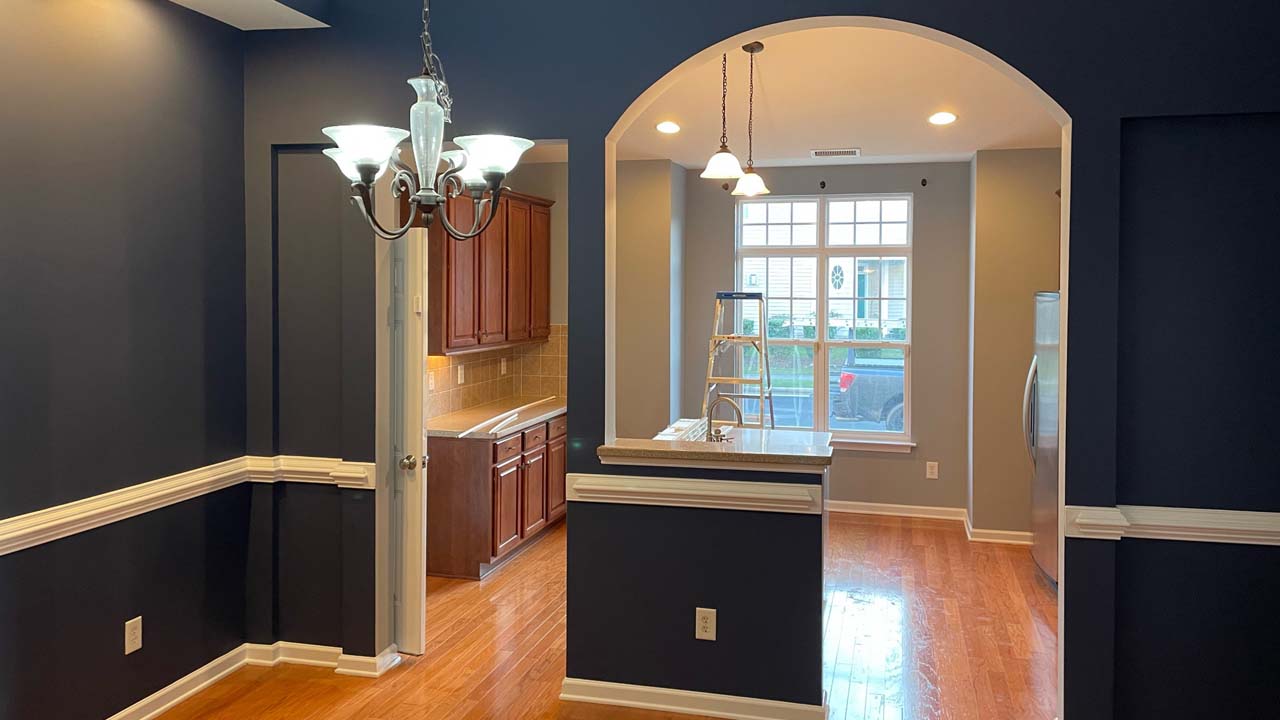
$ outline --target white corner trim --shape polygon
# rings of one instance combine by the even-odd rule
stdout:
[[[0,556],[15,552],[142,514],[245,482],[303,482],[329,484],[352,489],[376,489],[377,473],[375,463],[347,462],[340,459],[293,456],[243,456],[68,503],[0,520]]]
[[[565,677],[560,696],[561,701],[592,703],[637,708],[672,713],[682,713],[740,720],[823,720],[826,716],[826,705],[812,705],[693,691],[580,679]]]
[[[339,674],[375,678],[380,676],[400,663],[402,659],[395,644],[391,644],[375,657],[341,654],[338,659],[335,672]]]
[[[331,484],[354,489],[375,489],[376,468],[374,463],[346,462],[338,458],[281,455],[272,457],[246,456],[248,480],[252,482],[293,482]]]
[[[966,534],[970,542],[980,542],[1015,545],[1031,545],[1033,540],[1032,532],[996,530],[974,528],[967,512],[964,519]]]
[[[245,643],[246,656],[245,665],[272,667],[282,663],[334,668],[338,666],[339,658],[342,654],[341,648],[283,641],[270,644]]]
[[[245,664],[245,646],[242,645],[192,672],[173,683],[111,716],[108,720],[152,720],[188,698],[213,684]]]
[[[1065,506],[1064,517],[1064,532],[1067,537],[1110,540],[1117,541],[1124,535],[1130,524],[1125,515],[1119,508],[1111,507]]]
[[[827,500],[826,505],[829,512],[864,514],[964,521],[967,515],[966,508],[959,508],[888,504],[853,501],[847,501]]]
[[[821,514],[823,507],[822,484],[780,483],[587,474],[572,473],[567,476],[566,496],[568,501],[742,510],[807,514]]]

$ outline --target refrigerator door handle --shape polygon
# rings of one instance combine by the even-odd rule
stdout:
[[[1037,464],[1031,436],[1030,418],[1032,395],[1034,389],[1037,372],[1037,357],[1033,355],[1028,371],[1024,389],[1022,405],[1022,429],[1026,451],[1033,466]]]

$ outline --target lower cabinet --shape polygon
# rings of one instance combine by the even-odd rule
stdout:
[[[479,579],[565,514],[566,417],[560,416],[497,440],[450,438],[430,438],[428,444],[428,574]]]

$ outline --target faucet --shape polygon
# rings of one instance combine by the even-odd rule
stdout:
[[[735,413],[737,426],[742,428],[743,422],[743,414],[740,406],[732,398],[722,395],[708,406],[705,420],[707,424],[707,428],[705,440],[708,442],[724,442],[730,439],[722,429],[717,429],[713,430],[712,418],[717,407],[721,402],[727,402],[733,409]]]

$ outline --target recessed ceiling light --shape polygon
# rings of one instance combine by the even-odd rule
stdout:
[[[953,113],[945,111],[941,111],[933,114],[927,119],[931,124],[938,125],[948,125],[954,122],[958,117]]]
[[[681,128],[678,124],[672,121],[664,121],[657,124],[656,129],[663,134],[674,134],[679,132]]]

